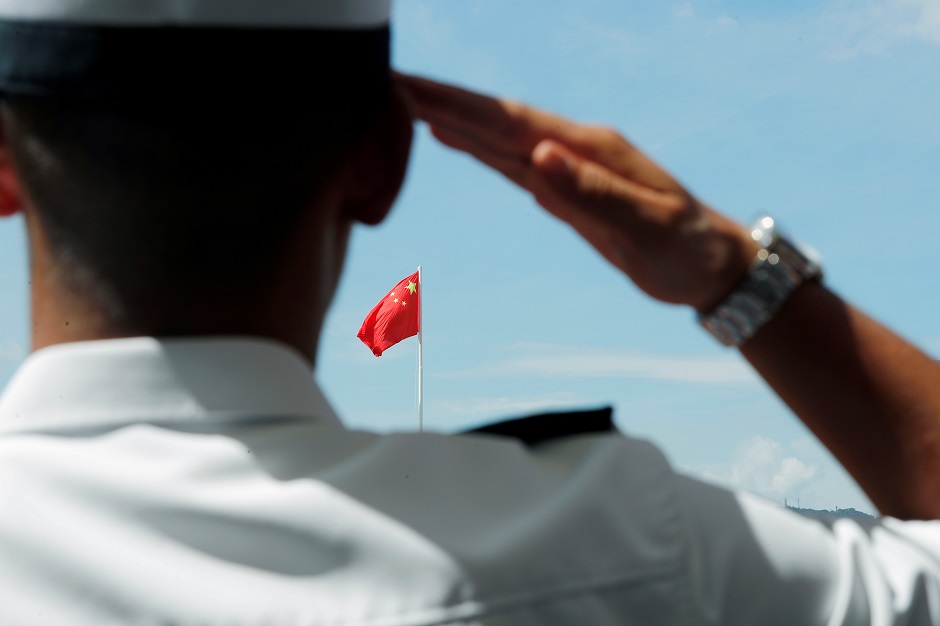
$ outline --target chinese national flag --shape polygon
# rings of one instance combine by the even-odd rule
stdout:
[[[358,333],[359,338],[378,358],[386,350],[402,340],[417,334],[419,329],[419,302],[420,296],[418,274],[417,272],[399,282],[367,315]]]

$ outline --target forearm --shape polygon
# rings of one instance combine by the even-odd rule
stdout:
[[[940,366],[917,348],[848,304],[820,284],[810,283],[798,289],[778,314],[742,348],[742,353],[779,395],[852,474],[883,514],[903,518],[940,518]]]

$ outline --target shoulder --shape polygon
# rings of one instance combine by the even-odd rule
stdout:
[[[592,569],[615,555],[619,565],[630,570],[668,562],[677,568],[681,543],[676,476],[662,452],[649,442],[625,436],[614,428],[609,408],[595,411],[546,414],[503,422],[456,435],[429,433],[404,433],[379,436],[356,456],[348,459],[343,481],[335,486],[446,545],[466,544],[472,540],[487,542],[510,531],[521,534],[512,549],[533,548],[523,537],[538,537],[553,550],[542,556],[579,563]]]

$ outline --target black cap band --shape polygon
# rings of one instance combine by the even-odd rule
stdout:
[[[251,99],[274,98],[286,105],[330,99],[342,107],[386,92],[390,77],[389,26],[360,30],[189,27],[117,27],[0,20],[0,93],[60,97],[97,102],[125,102],[163,104],[170,102],[216,102],[234,97]]]

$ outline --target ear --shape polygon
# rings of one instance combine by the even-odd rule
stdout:
[[[390,103],[350,154],[347,169],[347,191],[344,211],[350,219],[369,225],[376,225],[385,219],[397,198],[406,174],[412,145],[414,116],[409,94],[394,81],[389,95]]]
[[[8,217],[20,212],[22,208],[22,188],[17,174],[14,169],[10,151],[7,141],[2,118],[0,118],[0,217]]]

